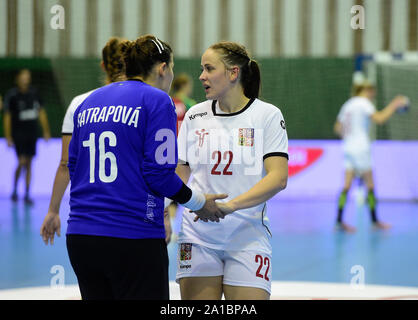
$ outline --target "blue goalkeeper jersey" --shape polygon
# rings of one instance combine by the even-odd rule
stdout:
[[[177,162],[176,121],[175,107],[171,99],[165,92],[137,80],[128,80],[107,85],[92,92],[74,112],[74,129],[69,148],[69,169],[71,181],[70,204],[71,209],[68,221],[67,234],[80,234],[134,239],[151,238],[165,238],[163,211],[164,207],[164,197],[171,197],[181,189],[183,184],[175,172]]]

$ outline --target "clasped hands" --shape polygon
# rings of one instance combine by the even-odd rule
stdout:
[[[220,219],[224,219],[225,216],[235,211],[236,209],[230,201],[225,203],[216,202],[216,200],[228,198],[228,194],[205,194],[206,201],[204,206],[200,210],[196,211],[190,211],[196,214],[194,221],[198,221],[199,219],[205,222],[211,221],[214,222],[220,222]]]

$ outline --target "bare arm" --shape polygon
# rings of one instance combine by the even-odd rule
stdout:
[[[342,137],[343,133],[343,127],[341,122],[337,120],[334,125],[334,132],[337,136]]]
[[[179,163],[178,164],[176,169],[176,173],[180,178],[183,182],[183,183],[187,184],[189,180],[191,174],[191,170],[189,166],[185,164]]]
[[[62,199],[70,180],[69,171],[67,166],[68,162],[68,150],[69,144],[71,140],[71,135],[62,135],[62,146],[61,159],[58,167],[56,173],[53,186],[52,194],[49,206],[49,212],[56,213],[54,214],[59,214],[59,210]]]
[[[47,116],[46,111],[42,108],[41,107],[39,114],[39,119],[43,132],[44,139],[47,140],[50,138],[50,130]]]
[[[45,216],[40,232],[41,235],[45,244],[51,243],[52,244],[54,243],[54,239],[55,233],[60,237],[60,224],[59,211],[61,202],[66,189],[70,181],[69,170],[67,166],[68,160],[68,149],[71,139],[71,135],[62,135],[62,146],[61,159],[55,176],[51,198],[47,215]]]
[[[253,207],[265,202],[282,190],[286,189],[288,176],[288,160],[283,157],[269,157],[264,162],[264,166],[267,173],[266,176],[246,192],[229,201],[225,204],[217,203],[221,210],[225,213],[230,213],[242,209]]]
[[[176,168],[176,173],[186,185],[191,175],[191,171],[189,166],[184,164],[178,163],[177,167]],[[172,229],[171,224],[169,212],[169,207],[166,207],[164,211],[164,220],[166,235],[166,243],[168,244],[171,240]],[[173,215],[174,217],[176,214],[176,210],[175,208]]]
[[[406,104],[406,97],[402,96],[397,96],[383,109],[372,114],[371,117],[372,121],[376,123],[377,124],[382,124],[389,120],[392,115],[396,112],[396,110]]]
[[[5,111],[4,116],[4,132],[6,140],[7,140],[8,146],[12,146],[13,144],[13,142],[11,134],[12,134],[11,129],[11,114],[9,111]]]

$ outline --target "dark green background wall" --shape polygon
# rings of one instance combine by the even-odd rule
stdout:
[[[352,59],[330,58],[300,58],[286,59],[271,58],[259,60],[262,76],[262,88],[261,99],[274,104],[282,109],[287,125],[289,139],[330,139],[335,138],[332,129],[336,116],[340,107],[349,96],[354,63]],[[100,68],[98,59],[0,59],[0,94],[4,96],[7,90],[14,85],[14,76],[19,68],[30,68],[33,73],[33,83],[38,89],[44,101],[44,105],[47,111],[53,136],[60,136],[62,121],[67,107],[74,96],[100,86],[103,82],[104,75]],[[197,101],[204,101],[204,94],[198,79],[200,72],[200,59],[176,59],[174,73],[186,72],[190,74],[195,81],[194,86],[193,98]],[[3,125],[1,120],[0,131],[3,136]]]

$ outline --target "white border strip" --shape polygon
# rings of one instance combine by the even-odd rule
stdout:
[[[292,282],[273,281],[271,299],[274,300],[337,300],[418,300],[418,288],[410,287],[387,286],[377,285],[366,285],[362,287],[341,283]],[[0,290],[0,300],[77,300],[81,299],[80,293],[77,285],[70,285],[63,288],[39,287],[22,288],[16,289]],[[180,292],[179,287],[173,280],[170,284],[170,300],[180,300]]]

